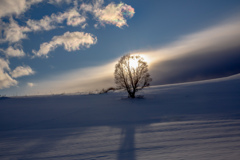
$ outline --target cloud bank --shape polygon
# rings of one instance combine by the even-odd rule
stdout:
[[[70,52],[71,51],[79,50],[83,48],[89,48],[91,45],[96,44],[97,40],[97,38],[91,34],[90,33],[78,32],[67,32],[60,36],[54,36],[50,42],[46,42],[42,44],[41,43],[40,50],[38,51],[33,50],[34,55],[39,57],[43,56],[47,57],[49,52],[54,50],[58,47],[60,46],[64,46],[64,49]]]
[[[150,69],[153,76],[154,84],[159,84],[174,83],[207,79],[216,78],[238,73],[240,72],[240,64],[236,61],[239,61],[240,57],[240,20],[236,18],[220,24],[195,33],[191,34],[181,37],[176,41],[170,44],[155,50],[148,50],[132,53],[140,53],[144,54],[150,58],[151,64]]]

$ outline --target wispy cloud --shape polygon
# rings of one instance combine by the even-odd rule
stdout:
[[[9,87],[17,85],[18,82],[12,78],[10,76],[7,72],[8,71],[10,71],[9,64],[9,62],[1,58],[0,59],[0,89],[6,88],[10,88]]]
[[[71,51],[79,50],[84,47],[89,48],[91,45],[96,44],[97,40],[97,38],[91,34],[90,33],[78,32],[67,32],[63,34],[65,35],[59,36],[54,36],[50,42],[46,42],[42,44],[41,43],[40,50],[38,51],[33,50],[33,52],[37,57],[43,56],[47,57],[49,52],[54,50],[59,46],[64,46],[64,49],[70,52]]]

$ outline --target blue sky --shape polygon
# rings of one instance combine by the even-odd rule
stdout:
[[[239,73],[240,69],[239,61],[240,55],[240,0],[203,0],[199,1],[183,0],[128,0],[122,1],[100,0],[3,0],[0,3],[0,27],[1,31],[0,38],[0,95],[20,95],[60,93],[93,91],[114,85],[113,75],[114,65],[121,56],[130,53],[143,55],[149,64],[150,72],[153,78],[153,85],[190,81],[221,77]]]

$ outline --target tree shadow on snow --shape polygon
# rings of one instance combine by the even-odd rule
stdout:
[[[135,154],[135,127],[134,125],[130,125],[128,126],[122,127],[122,130],[120,142],[120,146],[118,151],[117,160],[134,160],[136,159]]]

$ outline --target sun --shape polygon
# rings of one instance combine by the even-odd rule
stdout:
[[[136,69],[138,66],[138,59],[133,59],[132,57],[129,61],[129,63],[130,67]]]
[[[148,55],[142,54],[132,54],[133,57],[129,59],[129,66],[134,69],[136,69],[139,65],[138,59],[139,61],[139,59],[134,56],[140,56],[140,60],[141,59],[148,64],[149,67],[151,65],[150,61],[151,63],[151,60]]]

